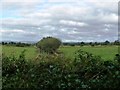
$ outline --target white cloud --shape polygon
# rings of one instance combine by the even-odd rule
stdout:
[[[79,27],[87,26],[87,24],[86,23],[73,21],[67,20],[60,20],[60,24],[63,24],[73,26],[81,26]]]
[[[43,0],[33,0],[35,1],[31,0],[23,0],[25,1],[19,0],[1,0],[1,3],[4,5],[9,5],[9,6],[17,4],[16,5],[24,6],[27,5],[35,5],[35,4],[43,2]]]
[[[101,37],[101,35],[99,34],[96,36]]]
[[[100,0],[88,0],[90,1],[86,0],[84,1],[93,2],[100,2],[98,3],[103,2],[101,3],[106,2],[119,2],[119,0],[106,0],[102,1],[104,0],[98,1]]]
[[[47,0],[50,2],[79,2],[79,0],[74,1],[76,0]]]
[[[33,32],[30,32],[22,30],[0,30],[0,33],[5,34],[9,34],[7,33],[15,35],[16,34],[26,34],[35,35],[37,33]]]
[[[110,30],[107,28],[105,28],[104,31],[107,32]]]
[[[40,19],[42,20],[35,18],[17,18],[19,19],[15,18],[11,18],[13,19],[9,18],[7,19],[2,19],[2,24],[5,25],[11,25],[16,26],[14,25],[27,26],[39,26],[47,23],[51,21],[50,19]]]
[[[78,34],[80,32],[73,31],[69,31],[68,34]]]
[[[43,12],[47,12],[50,13],[52,17],[50,18],[61,19],[71,19],[78,20],[84,18],[84,16],[88,16],[91,12],[92,14],[92,8],[90,7],[86,7],[79,5],[81,6],[77,5],[77,7],[74,3],[73,5],[71,4],[63,5],[57,4],[59,5],[54,5],[50,7],[46,8],[47,9]]]
[[[112,25],[110,24],[105,24],[104,26],[108,28],[112,27]]]
[[[60,31],[64,32],[68,31],[64,28],[60,29]]]
[[[51,14],[49,13],[45,13],[37,12],[33,12],[31,13],[27,14],[29,13],[23,13],[22,16],[26,18],[50,18],[51,16]]]
[[[117,23],[118,19],[118,15],[112,13],[112,14],[107,15],[103,14],[102,14],[99,16],[98,16],[100,19],[100,21],[107,22]]]

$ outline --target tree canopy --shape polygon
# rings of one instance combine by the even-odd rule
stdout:
[[[41,50],[40,51],[44,52],[43,51],[48,53],[52,53],[56,52],[56,51],[59,47],[61,45],[61,41],[59,39],[52,37],[47,37],[42,39],[37,43],[37,47]]]

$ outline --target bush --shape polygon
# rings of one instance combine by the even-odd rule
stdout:
[[[2,69],[3,83],[3,88],[21,88],[22,86],[22,85],[27,85],[25,84],[26,82],[24,76],[26,76],[30,68],[30,64],[26,62],[24,54],[25,51],[23,51],[20,55],[18,59],[14,56],[8,57],[3,56],[2,59],[3,57],[2,61],[3,59]],[[23,86],[24,87],[25,87],[27,86]]]
[[[120,64],[120,54],[116,54],[115,57],[115,59],[114,60],[118,63]]]
[[[99,56],[95,56],[87,52],[85,52],[81,50],[80,50],[76,53],[77,55],[74,62],[76,72],[78,73],[81,78],[82,82],[83,81],[85,85],[86,86],[90,88],[120,88],[119,86],[120,82],[119,80],[120,78],[120,66],[117,64],[111,61],[106,61],[102,60]]]
[[[58,49],[61,44],[61,41],[59,39],[52,37],[48,37],[44,38],[37,43],[37,47],[39,48],[41,52],[54,53],[55,53],[57,49]]]
[[[99,56],[95,56],[87,52],[85,52],[81,50],[80,49],[77,53],[76,51],[76,56],[74,60],[69,60],[61,56],[49,55],[39,57],[37,61],[35,62],[34,60],[30,62],[26,61],[24,53],[26,51],[23,51],[19,57],[19,58],[14,57],[16,56],[8,57],[4,56],[2,57],[3,61],[2,72],[3,78],[2,76],[3,82],[3,88],[26,88],[45,89],[76,89],[87,88],[85,89],[95,88],[99,89],[104,88],[111,88],[118,89],[120,84],[120,65],[111,61],[103,61]]]

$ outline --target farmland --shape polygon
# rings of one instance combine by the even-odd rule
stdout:
[[[72,57],[76,54],[74,54],[78,49],[82,49],[84,51],[91,53],[95,55],[101,56],[103,58],[101,59],[109,60],[113,59],[116,53],[117,55],[118,51],[118,46],[99,46],[93,47],[89,46],[79,47],[75,46],[77,47],[61,47],[60,49],[65,55],[67,57],[74,58]]]
[[[14,55],[17,57],[18,57],[20,53],[24,50],[26,50],[25,55],[27,59],[33,59],[37,56],[37,52],[35,47],[22,47],[8,46],[2,46],[2,52],[5,56],[9,56]]]
[[[80,49],[83,49],[81,50],[86,51],[95,55],[101,56],[103,58],[101,59],[108,60],[113,60],[113,59],[116,53],[117,55],[118,51],[118,46],[97,46],[93,47],[89,46],[82,46],[84,47],[78,46],[61,46],[59,49],[59,51],[63,53],[65,57],[72,59],[71,58],[73,59],[75,55],[75,52]],[[25,55],[27,59],[33,59],[39,54],[37,48],[33,46],[27,47],[22,47],[8,46],[2,46],[2,52],[3,54],[8,56],[15,55],[17,57],[18,57],[20,53],[24,50],[26,50]]]

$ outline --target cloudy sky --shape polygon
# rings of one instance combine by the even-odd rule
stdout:
[[[63,41],[66,42],[79,42],[83,41],[87,42],[98,41],[103,41],[108,40],[113,41],[117,39],[118,39],[118,0],[23,0],[25,1],[19,0],[0,0],[1,5],[0,6],[0,23],[1,21],[0,28],[1,26],[0,31],[1,40],[6,41],[4,40],[19,41],[37,41],[44,37],[49,36],[51,36],[59,38]]]

